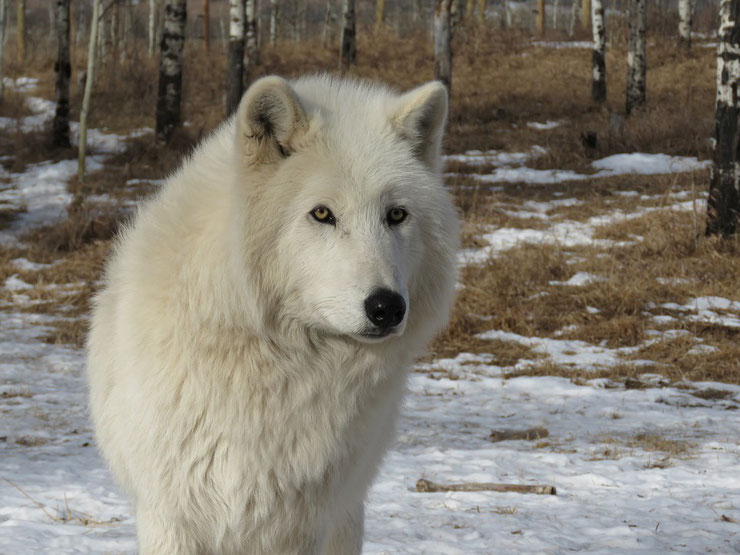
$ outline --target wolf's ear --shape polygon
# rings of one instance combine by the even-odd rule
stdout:
[[[237,138],[251,163],[261,164],[268,163],[287,157],[292,153],[294,140],[308,129],[308,118],[296,94],[285,79],[277,76],[269,76],[257,80],[247,91],[240,102],[236,117]]]
[[[411,143],[414,150],[419,158],[433,168],[438,170],[440,148],[448,111],[448,103],[447,90],[440,81],[432,81],[408,92],[400,97],[391,117],[391,123],[401,135],[405,139]]]

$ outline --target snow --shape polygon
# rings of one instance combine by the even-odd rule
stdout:
[[[617,154],[592,162],[593,167],[602,171],[600,176],[634,174],[650,175],[694,171],[705,169],[711,165],[711,161],[699,161],[694,157],[671,156],[664,154],[631,153],[627,154]]]
[[[539,146],[535,146],[526,152],[508,152],[497,150],[489,150],[485,151],[475,150],[469,150],[462,154],[451,154],[444,157],[445,161],[453,161],[462,162],[471,165],[485,165],[502,166],[521,165],[530,160],[545,154],[546,150]]]
[[[735,522],[740,516],[740,386],[707,382],[665,387],[654,373],[639,377],[651,387],[635,389],[601,378],[575,384],[570,379],[546,376],[506,378],[512,372],[548,362],[579,370],[609,369],[639,348],[616,348],[564,338],[566,327],[550,337],[529,337],[498,329],[479,334],[484,341],[515,343],[530,348],[534,356],[507,367],[497,366],[491,353],[467,353],[417,364],[410,379],[398,435],[371,490],[366,507],[365,554],[563,553],[573,551],[593,553],[740,552],[740,536]],[[87,409],[83,351],[74,347],[43,340],[59,317],[28,311],[32,274],[49,266],[18,257],[11,262],[16,271],[0,285],[13,301],[1,306],[0,339],[0,551],[11,554],[136,553],[135,526],[130,503],[116,487],[95,449]],[[584,202],[573,198],[522,202],[520,211],[549,223],[547,230],[492,228],[484,237],[490,245],[462,256],[465,262],[476,262],[516,245],[537,242],[562,246],[587,244],[608,247],[616,243],[593,239],[598,226],[634,218],[654,210],[693,210],[695,203],[675,194],[664,208],[649,207],[576,221],[555,219],[551,211]],[[0,191],[0,201],[27,208],[0,235],[3,243],[15,243],[26,230],[61,216],[70,198],[64,183],[77,169],[73,160],[29,166],[24,173],[2,175],[13,186]],[[655,316],[656,323],[668,323],[675,329],[650,332],[648,341],[691,335],[681,324],[692,317],[737,328],[740,300],[705,296],[650,307],[675,314]],[[416,493],[413,486],[420,477],[444,484],[475,481],[554,485],[558,495],[547,496],[489,492]],[[542,153],[534,148],[529,153],[469,152],[463,162],[513,170]],[[597,171],[650,171],[660,164],[669,171],[685,171],[674,159],[610,158]],[[535,441],[511,440],[492,443],[488,438],[493,430],[523,429],[544,426],[550,436]],[[110,134],[90,133],[101,153],[115,152],[119,144]],[[559,285],[580,287],[602,277],[579,271]],[[714,348],[695,339],[690,355],[704,355]],[[77,290],[79,283],[46,285],[61,294]],[[18,79],[11,84],[19,90],[31,91],[35,83]],[[698,397],[691,394],[711,389],[725,391],[725,395]],[[585,312],[598,315],[599,309],[587,305]],[[661,451],[661,438],[669,444]]]
[[[548,41],[535,41],[531,44],[536,47],[552,49],[592,49],[594,44],[590,41]]]
[[[537,122],[527,122],[527,126],[533,129],[538,130],[548,130],[556,128],[562,125],[563,121],[555,121],[549,120],[543,123]]]

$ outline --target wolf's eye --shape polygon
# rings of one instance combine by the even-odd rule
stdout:
[[[331,225],[335,225],[336,223],[333,213],[326,207],[321,205],[313,209],[310,214],[318,222]]]
[[[397,225],[404,221],[408,214],[405,209],[399,207],[395,207],[388,211],[387,216],[387,221],[390,226]]]

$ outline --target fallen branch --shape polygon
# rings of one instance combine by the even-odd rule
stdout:
[[[525,485],[513,484],[491,483],[481,483],[475,482],[471,483],[449,484],[438,484],[425,479],[419,479],[416,483],[416,492],[446,492],[451,491],[468,492],[489,491],[504,492],[527,493],[546,495],[556,495],[556,487],[547,485]]]

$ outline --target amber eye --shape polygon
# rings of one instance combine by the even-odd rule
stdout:
[[[335,225],[336,222],[333,214],[326,206],[320,205],[313,209],[310,214],[318,222],[331,225]]]
[[[389,225],[397,225],[404,221],[408,214],[405,209],[399,207],[395,207],[388,211],[387,216],[387,221]]]

